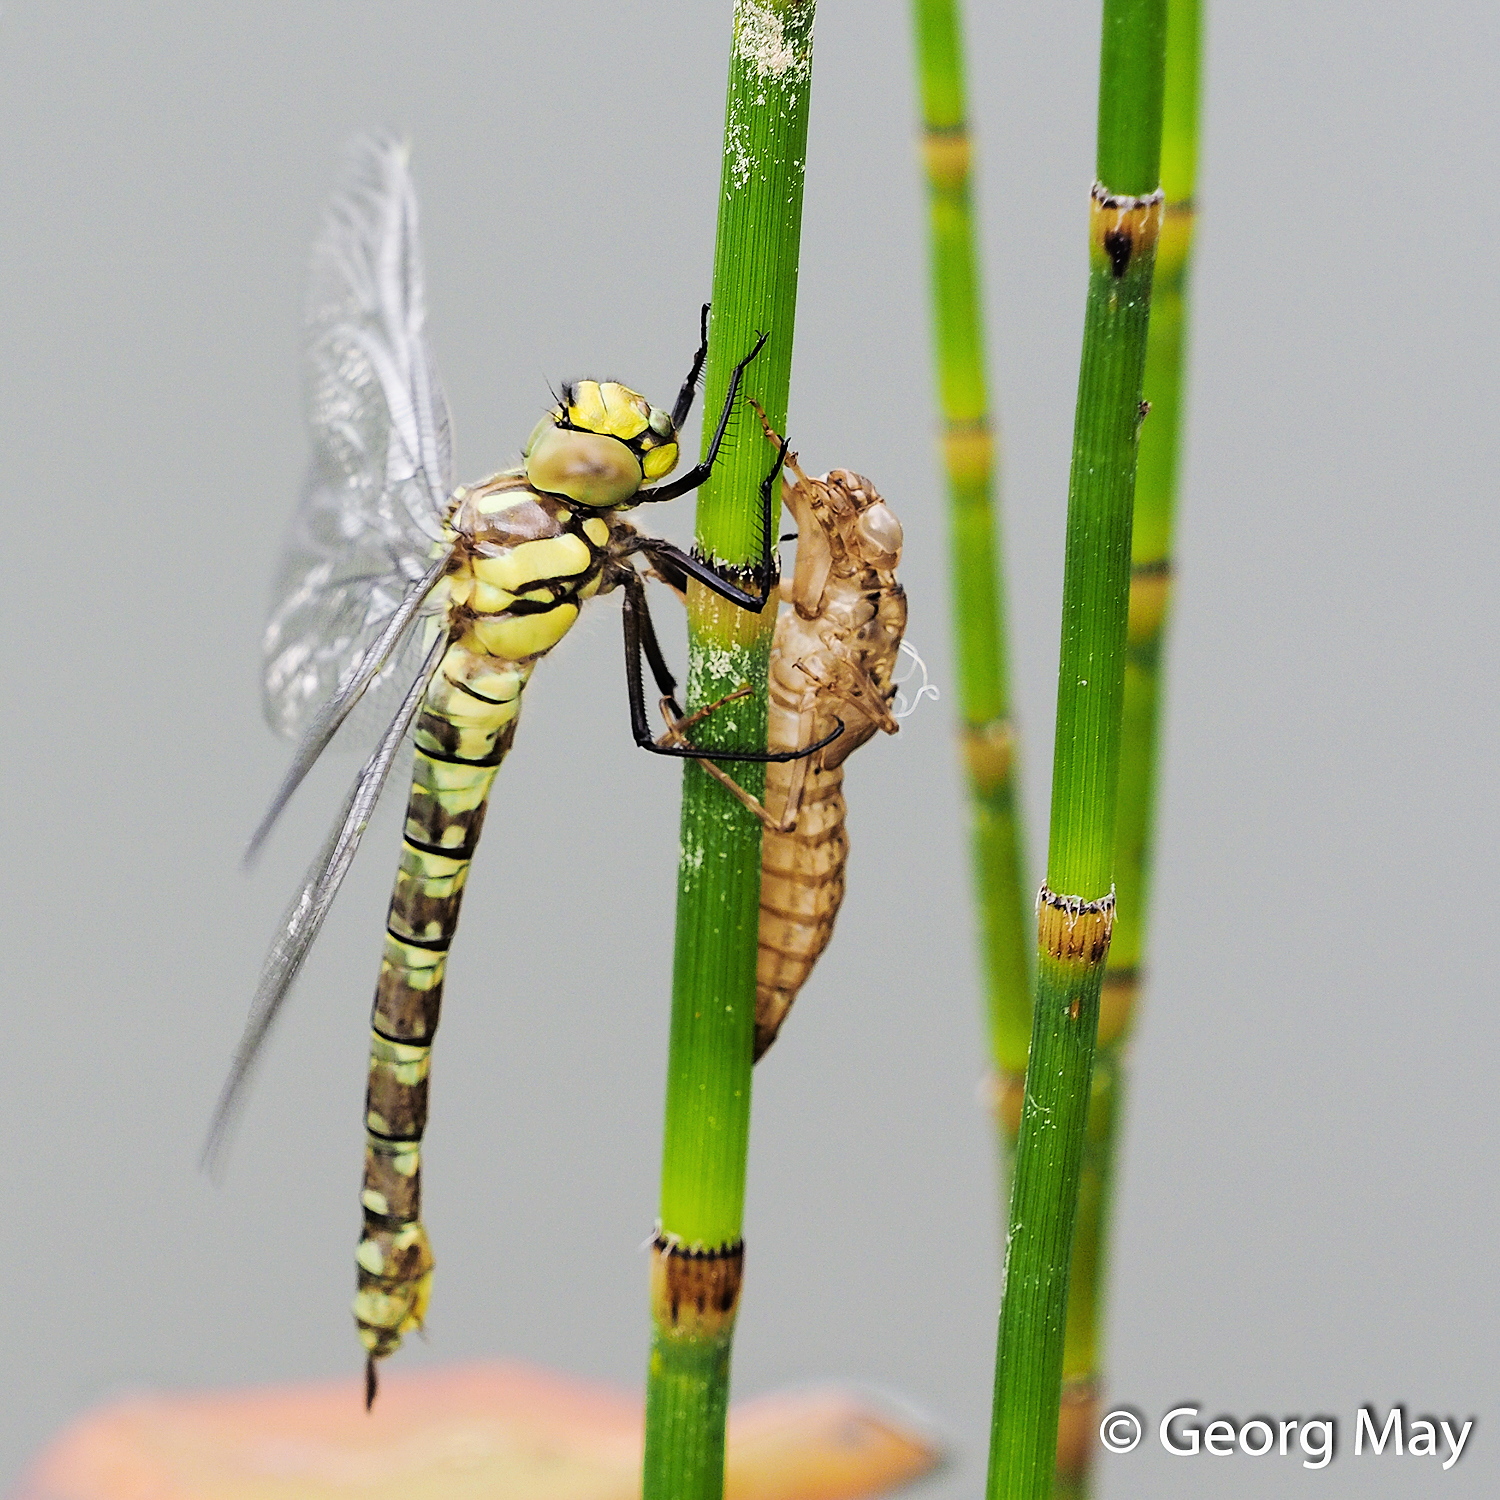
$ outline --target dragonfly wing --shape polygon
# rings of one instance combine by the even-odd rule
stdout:
[[[430,594],[446,571],[454,553],[450,547],[413,586],[346,676],[339,688],[312,719],[271,803],[245,850],[245,864],[252,862],[287,803],[376,677],[394,665],[397,669],[406,654],[401,648]],[[425,652],[426,644],[419,631],[414,637]],[[409,680],[409,672],[398,680]]]
[[[407,167],[407,147],[390,136],[378,135],[355,140],[315,246],[306,315],[307,410],[313,452],[307,482],[288,537],[264,642],[265,709],[272,726],[288,736],[303,732],[348,681],[438,554],[452,479],[451,432],[447,406],[427,338],[416,198]],[[366,686],[395,681],[398,652]]]
[[[431,645],[418,675],[409,687],[399,709],[356,779],[339,817],[282,920],[263,969],[247,1024],[217,1105],[204,1151],[204,1165],[213,1170],[220,1165],[238,1107],[261,1048],[316,938],[353,859],[393,763],[416,718],[431,679],[439,667],[449,641],[441,635]]]

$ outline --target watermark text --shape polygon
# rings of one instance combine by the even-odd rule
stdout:
[[[1182,1405],[1165,1413],[1155,1427],[1160,1447],[1173,1457],[1231,1456],[1295,1458],[1307,1470],[1324,1470],[1339,1452],[1340,1418],[1330,1415],[1238,1418],[1225,1414],[1203,1422],[1198,1406]],[[1438,1418],[1431,1415],[1410,1417],[1405,1406],[1398,1404],[1382,1415],[1378,1407],[1361,1407],[1354,1413],[1352,1452],[1355,1457],[1411,1457],[1439,1459],[1442,1471],[1451,1470],[1464,1453],[1477,1419]],[[1105,1414],[1099,1429],[1100,1444],[1110,1453],[1123,1454],[1136,1450],[1145,1434],[1140,1413],[1122,1406]]]

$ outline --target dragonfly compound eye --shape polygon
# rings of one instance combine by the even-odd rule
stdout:
[[[644,483],[660,480],[676,465],[679,451],[670,415],[652,407],[640,394],[617,382],[580,381],[564,388],[563,402],[537,424],[525,450],[527,478],[538,489],[600,508],[627,505]]]
[[[627,443],[614,436],[586,430],[571,429],[549,424],[549,430],[539,430],[528,447],[525,463],[527,479],[536,490],[560,496],[591,507],[607,508],[629,503],[640,489],[646,476],[641,457]]]

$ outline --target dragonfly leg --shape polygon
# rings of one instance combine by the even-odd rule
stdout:
[[[685,742],[686,731],[709,717],[721,707],[749,696],[752,690],[746,683],[739,688],[700,708],[684,718],[672,697],[662,697],[660,705],[673,736]]]
[[[743,788],[710,759],[701,759],[702,768],[722,785],[771,832],[788,833],[795,829],[805,787],[809,756],[803,755],[792,761],[791,777],[781,817],[774,817],[762,802]],[[751,690],[746,686],[685,718],[674,715],[675,704],[668,698],[661,699],[661,710],[668,725],[668,732],[658,744],[683,743],[685,731],[727,703],[746,696]],[[798,727],[810,734],[812,726],[812,702],[810,698]]]
[[[887,734],[899,732],[899,724],[891,712],[884,698],[881,686],[867,669],[840,651],[840,680],[832,682],[812,671],[800,660],[793,664],[827,697],[842,701],[852,709],[869,718]]]
[[[752,689],[747,685],[683,717],[673,698],[663,697],[660,701],[660,708],[669,730],[655,743],[664,747],[689,743],[686,738],[687,730],[708,717],[726,704],[747,697]],[[778,825],[761,801],[746,791],[710,759],[701,759],[700,763],[703,769],[723,786],[768,828],[778,829]]]
[[[671,500],[688,493],[704,484],[710,476],[726,431],[744,371],[762,350],[770,335],[762,333],[748,354],[734,366],[717,426],[704,459],[675,481],[637,492],[633,503],[638,504]],[[699,367],[696,361],[691,378],[695,387]],[[706,354],[706,334],[703,349]]]
[[[747,571],[757,590],[752,593],[717,568],[662,539],[643,536],[635,537],[618,555],[622,557],[641,551],[649,560],[656,575],[680,594],[685,594],[688,579],[695,579],[719,596],[750,612],[760,614],[776,595],[775,586],[779,575],[775,523],[781,502],[775,486],[789,447],[782,439],[777,458],[761,484],[760,557]],[[638,495],[638,501],[663,498],[658,490]]]
[[[795,476],[799,483],[808,483],[808,476],[800,469],[798,453],[789,449],[789,442],[774,430],[761,404],[753,398],[748,398],[748,402],[759,416],[763,430],[769,442],[782,450],[782,455],[772,472],[771,479],[783,464]],[[770,483],[770,478],[765,482]]]
[[[707,354],[710,304],[706,303],[702,306],[700,318],[700,342],[689,372],[680,389],[672,414],[673,429],[680,431],[690,413]]]
[[[795,760],[812,755],[838,737],[844,730],[843,720],[835,720],[835,729],[817,742],[800,749],[779,751],[765,750],[706,749],[683,743],[659,743],[652,733],[647,713],[641,664],[643,656],[650,666],[661,695],[672,705],[676,719],[683,716],[675,696],[677,685],[666,664],[652,625],[643,578],[632,568],[625,568],[619,577],[623,588],[622,613],[626,662],[627,688],[633,736],[639,747],[655,754],[705,760],[775,763]]]

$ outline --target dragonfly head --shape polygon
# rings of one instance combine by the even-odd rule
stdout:
[[[538,490],[601,509],[628,507],[642,486],[657,481],[673,470],[679,455],[676,429],[669,412],[651,406],[643,396],[619,383],[585,380],[564,386],[560,402],[536,424],[524,453],[527,480]]]

